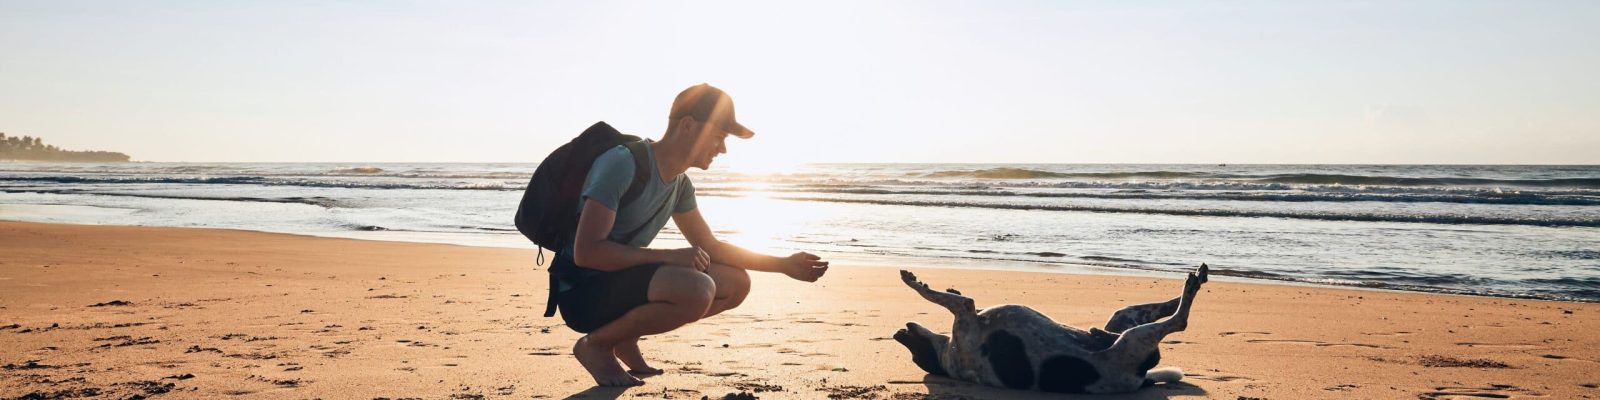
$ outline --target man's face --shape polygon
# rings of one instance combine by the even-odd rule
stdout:
[[[713,125],[696,121],[695,125],[699,131],[691,152],[692,166],[705,170],[709,168],[715,157],[726,152],[725,142],[729,134],[724,130]]]

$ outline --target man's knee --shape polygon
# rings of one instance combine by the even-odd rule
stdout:
[[[743,269],[733,267],[721,266],[711,276],[716,283],[717,295],[717,301],[723,304],[725,308],[732,308],[738,306],[748,296],[751,286],[751,280],[749,274]]]
[[[652,281],[650,291],[650,297],[652,301],[662,301],[683,307],[687,315],[698,315],[708,308],[716,295],[716,282],[708,275],[688,267],[674,266],[663,266]]]

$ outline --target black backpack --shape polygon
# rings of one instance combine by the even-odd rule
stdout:
[[[557,148],[538,165],[526,189],[515,216],[515,225],[520,232],[535,244],[554,253],[560,251],[573,240],[581,209],[578,200],[592,165],[598,156],[618,145],[625,145],[634,157],[635,174],[628,188],[621,197],[619,209],[639,197],[651,170],[647,156],[646,144],[639,137],[623,134],[604,122],[597,122],[568,143]],[[544,265],[543,252],[539,252],[536,264]]]

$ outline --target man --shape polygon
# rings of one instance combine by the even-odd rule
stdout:
[[[557,254],[551,271],[561,277],[557,299],[561,315],[569,327],[586,335],[578,340],[572,352],[600,386],[632,386],[644,383],[634,376],[662,373],[647,364],[638,346],[640,336],[660,334],[738,306],[750,291],[749,271],[782,273],[799,281],[814,282],[826,272],[828,263],[802,251],[783,258],[759,254],[716,239],[696,206],[693,185],[684,173],[690,167],[707,170],[715,157],[727,151],[724,142],[729,135],[749,139],[754,133],[735,121],[732,99],[719,89],[702,83],[682,91],[673,102],[667,128],[660,141],[647,141],[649,171],[637,171],[628,147],[616,146],[595,159],[580,195],[581,213],[572,245]],[[692,247],[677,249],[646,249],[665,223],[669,215]],[[637,199],[619,209],[619,200],[636,174],[651,174]]]

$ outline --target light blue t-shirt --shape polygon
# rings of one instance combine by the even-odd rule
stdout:
[[[616,218],[607,239],[639,248],[647,247],[670,219],[671,214],[691,211],[697,208],[694,188],[688,176],[681,174],[670,182],[662,180],[653,153],[648,144],[652,142],[646,139],[647,162],[650,178],[645,180],[639,196],[631,203],[619,210],[619,203],[635,175],[635,164],[631,152],[627,147],[620,145],[598,156],[588,173],[579,201],[580,210],[587,199],[593,199],[616,212]],[[636,230],[640,232],[628,243],[625,236]]]

